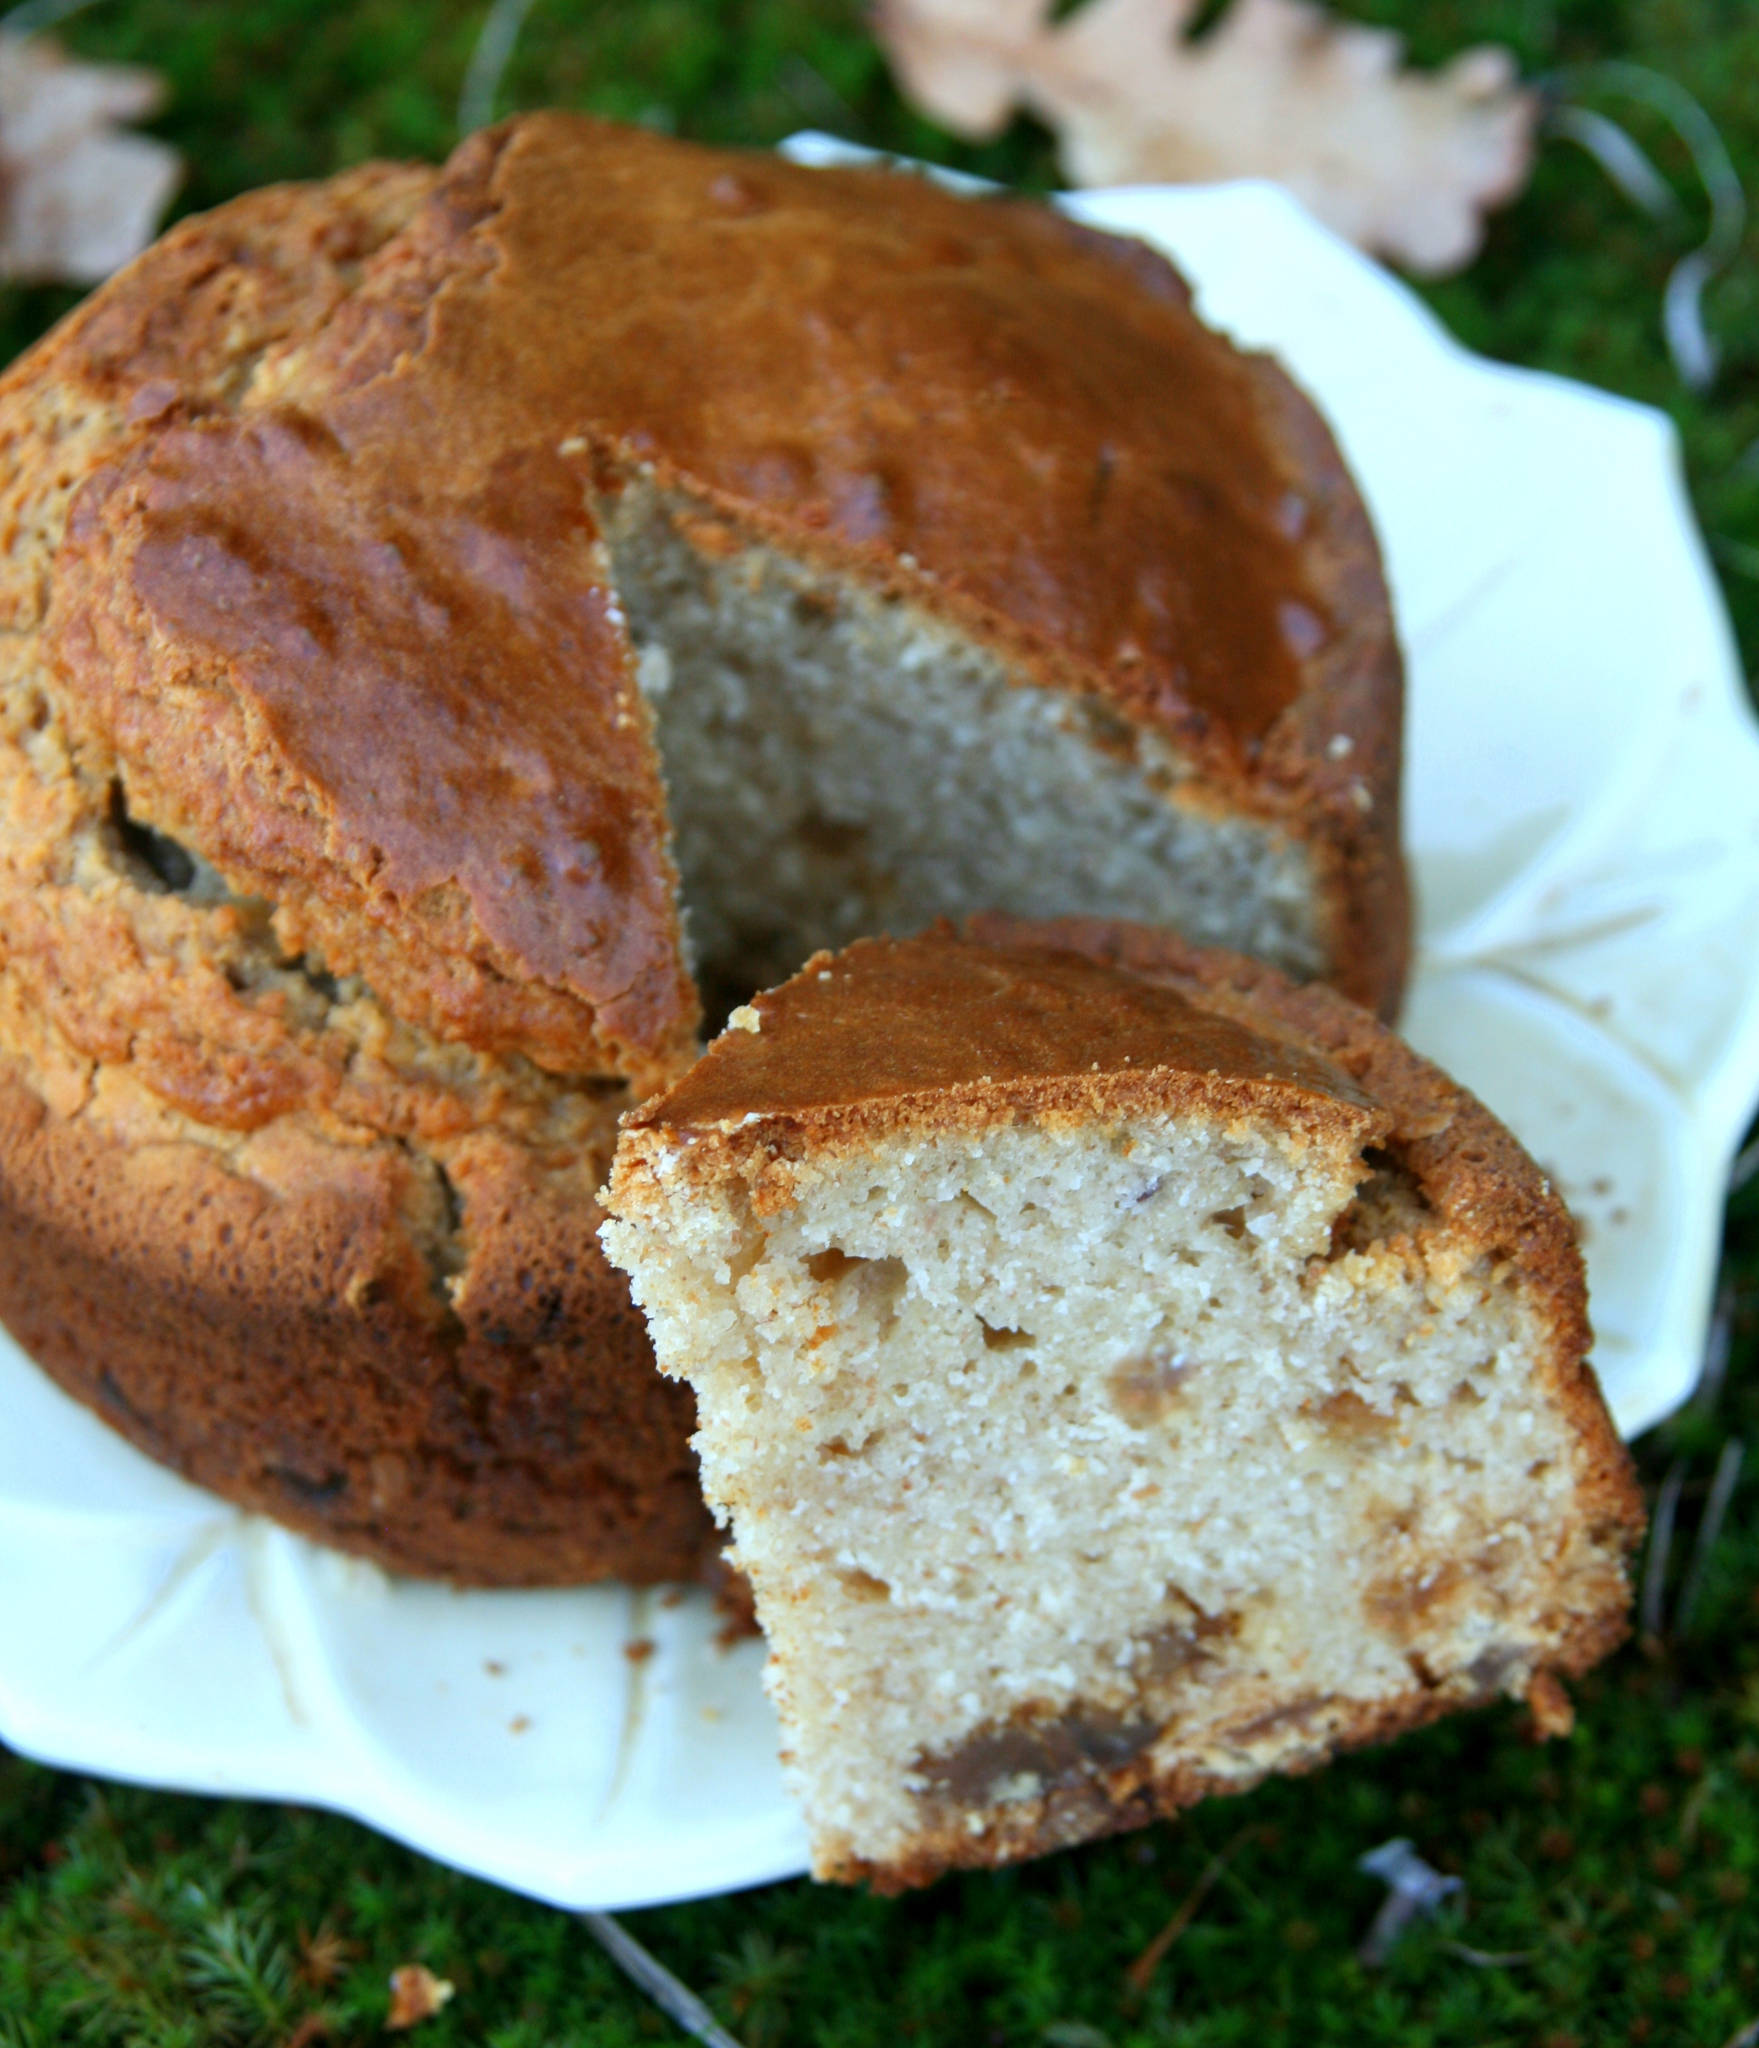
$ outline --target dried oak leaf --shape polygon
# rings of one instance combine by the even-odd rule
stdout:
[[[386,2032],[406,2030],[437,2014],[454,1995],[455,1987],[450,1981],[438,1977],[423,1964],[405,1964],[392,1971],[390,1978],[391,2002],[385,2025]]]
[[[1335,19],[1308,0],[1235,0],[1206,36],[1186,39],[1200,0],[1088,0],[1060,24],[1050,21],[1052,0],[878,0],[874,26],[903,89],[932,118],[971,140],[993,137],[1019,107],[1031,110],[1057,133],[1064,172],[1078,186],[1259,177],[1276,180],[1351,241],[1426,274],[1443,274],[1468,262],[1481,241],[1483,211],[1516,196],[1530,171],[1540,104],[1503,49],[1474,47],[1433,73],[1403,71],[1401,40],[1389,32]]]
[[[97,283],[147,245],[181,177],[181,159],[167,143],[122,131],[115,125],[156,112],[165,95],[158,75],[140,68],[90,65],[72,61],[44,39],[0,34],[0,274],[15,280]]]

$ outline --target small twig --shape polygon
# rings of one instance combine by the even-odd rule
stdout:
[[[1565,101],[1551,107],[1546,117],[1546,134],[1575,143],[1594,158],[1604,172],[1635,205],[1657,219],[1677,217],[1682,210],[1677,196],[1647,155],[1624,128],[1597,111]]]
[[[1432,1915],[1447,1899],[1463,1889],[1463,1880],[1436,1872],[1416,1851],[1408,1838],[1394,1838],[1358,1859],[1357,1870],[1382,1880],[1390,1889],[1357,1953],[1361,1964],[1372,1969],[1385,1963],[1409,1923],[1420,1915]]]
[[[740,2048],[740,2044],[719,2025],[708,2008],[610,1915],[599,1912],[581,1912],[578,1917],[624,1972],[687,2034],[713,2048]]]
[[[1138,1996],[1146,1994],[1158,1967],[1189,1926],[1209,1894],[1239,1850],[1259,1829],[1255,1823],[1240,1830],[1209,1862],[1193,1887],[1165,1925],[1127,1969],[1125,1975],[1128,1988]]]
[[[1520,1966],[1535,1961],[1539,1950],[1496,1952],[1483,1951],[1451,1938],[1440,1943],[1444,1949],[1477,1968],[1503,1968]]]
[[[492,121],[494,103],[533,0],[492,0],[467,67],[458,102],[457,125],[460,135],[468,135]]]
[[[1684,1635],[1701,1592],[1712,1551],[1720,1533],[1738,1481],[1745,1450],[1740,1440],[1731,1438],[1722,1446],[1707,1502],[1699,1526],[1684,1584],[1674,1614],[1673,1631],[1676,1636]]]
[[[1663,295],[1663,330],[1677,373],[1690,390],[1704,391],[1714,382],[1721,353],[1703,323],[1702,298],[1707,285],[1737,256],[1745,234],[1747,211],[1745,192],[1721,134],[1702,106],[1676,79],[1643,66],[1617,59],[1564,70],[1557,83],[1578,90],[1605,90],[1644,102],[1664,117],[1687,148],[1711,206],[1710,226],[1703,242],[1673,265]],[[1629,154],[1620,157],[1620,170],[1629,173],[1633,156],[1652,168],[1633,142]],[[1624,180],[1596,150],[1596,157],[1625,190]],[[1569,138],[1587,146],[1579,132]]]
[[[1663,1633],[1666,1578],[1679,1499],[1685,1481],[1686,1460],[1677,1456],[1663,1479],[1653,1516],[1639,1602],[1639,1625],[1641,1636],[1660,1641]]]
[[[1689,1849],[1695,1841],[1704,1810],[1720,1786],[1718,1773],[1713,1769],[1705,1772],[1687,1799],[1681,1812],[1679,1828],[1679,1840]]]
[[[1732,1280],[1725,1280],[1719,1288],[1714,1301],[1697,1384],[1693,1397],[1693,1404],[1701,1413],[1714,1410],[1721,1393],[1732,1348],[1732,1344],[1736,1291]]]

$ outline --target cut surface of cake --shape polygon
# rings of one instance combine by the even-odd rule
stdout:
[[[1135,926],[989,920],[904,941],[862,941],[747,1005],[684,1080],[624,1120],[603,1236],[647,1315],[662,1367],[696,1389],[704,1484],[754,1588],[790,1770],[806,1804],[817,1874],[895,1888],[1106,1833],[1500,1694],[1526,1695],[1543,1726],[1568,1721],[1559,1678],[1581,1671],[1622,1636],[1639,1500],[1589,1367],[1582,1272],[1569,1218],[1538,1170],[1490,1114],[1353,1004]]]
[[[619,1113],[696,1057],[700,988],[722,1006],[826,944],[993,905],[1036,916],[1092,911],[1174,924],[1394,1004],[1408,925],[1398,837],[1400,668],[1373,532],[1326,427],[1279,369],[1207,329],[1161,257],[1028,202],[967,200],[892,170],[819,170],[551,113],[472,135],[444,167],[380,165],[249,195],[175,228],[0,379],[0,1318],[58,1381],[141,1447],[232,1500],[400,1570],[501,1585],[684,1576],[713,1539],[688,1448],[690,1397],[655,1373],[643,1326],[594,1234]]]

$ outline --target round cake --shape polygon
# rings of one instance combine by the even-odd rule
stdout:
[[[1398,844],[1399,662],[1371,527],[1324,425],[1277,368],[1213,335],[1161,258],[1022,201],[965,199],[890,169],[820,171],[548,114],[473,136],[443,169],[385,166],[249,196],[173,231],[10,370],[3,383],[0,735],[0,1315],[47,1371],[138,1445],[227,1497],[397,1569],[496,1584],[687,1576],[713,1543],[689,1449],[690,1396],[655,1372],[643,1324],[595,1237],[618,1114],[695,1057],[701,1014],[791,971],[811,949],[968,911],[1136,917],[1255,954],[1389,1013],[1404,971],[1407,913]]]

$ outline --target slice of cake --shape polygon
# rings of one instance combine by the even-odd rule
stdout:
[[[898,1889],[955,1866],[1000,1863],[1133,1824],[1502,1693],[1527,1696],[1542,1727],[1568,1726],[1558,1675],[1581,1672],[1622,1636],[1640,1501],[1589,1367],[1582,1270],[1568,1215],[1533,1163],[1478,1103],[1341,997],[1137,927],[988,921],[907,941],[862,941],[753,1001],[684,1080],[624,1120],[604,1240],[646,1312],[662,1366],[695,1387],[704,1482],[754,1588],[789,1760],[810,1820],[816,1873]]]

